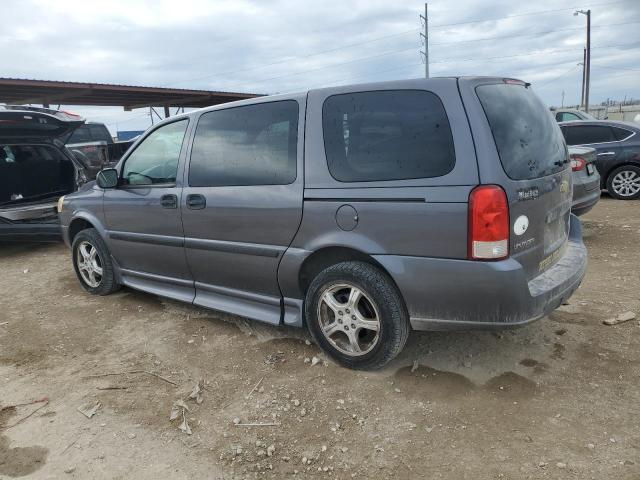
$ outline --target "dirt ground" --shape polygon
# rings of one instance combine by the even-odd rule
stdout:
[[[413,333],[403,353],[380,373],[353,372],[328,362],[303,331],[270,327],[125,289],[109,297],[93,297],[83,291],[75,278],[67,249],[61,245],[0,245],[0,478],[134,478],[138,479],[335,478],[523,479],[527,478],[640,479],[640,318],[615,326],[602,325],[603,320],[627,311],[640,312],[640,202],[623,202],[604,197],[595,209],[582,219],[590,263],[585,281],[568,306],[525,328],[499,332]],[[183,409],[177,406],[178,419],[170,420],[173,402],[180,400],[189,408],[183,415],[193,434],[182,433]],[[199,380],[203,382],[200,404],[188,397]],[[86,418],[77,408],[101,404],[93,418]],[[42,402],[12,407],[47,397]]]

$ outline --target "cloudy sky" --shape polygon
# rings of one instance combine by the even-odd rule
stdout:
[[[287,0],[259,1],[175,0],[171,1],[5,0],[2,4],[2,28],[0,32],[1,77],[109,83],[263,93],[287,92],[340,84],[422,77],[425,69],[420,56],[420,13],[424,13],[424,2],[411,0],[325,0],[321,2]],[[430,75],[496,75],[516,77],[532,82],[539,95],[550,105],[559,105],[565,91],[565,105],[579,103],[582,51],[585,41],[586,16],[573,16],[574,9],[592,9],[592,103],[627,97],[640,98],[640,1],[556,0],[523,1],[519,0],[435,0],[429,3]],[[112,131],[145,129],[151,122],[145,109],[125,112],[117,108],[71,108],[92,120],[106,122]]]

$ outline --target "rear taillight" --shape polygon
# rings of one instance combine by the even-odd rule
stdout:
[[[572,171],[579,171],[585,168],[587,161],[581,157],[575,156],[577,157],[571,157],[571,165]]]
[[[506,195],[503,189],[495,185],[483,185],[472,190],[469,197],[469,207],[468,218],[469,222],[468,237],[468,255],[470,259],[485,260],[494,260],[508,257],[509,247],[509,210]]]

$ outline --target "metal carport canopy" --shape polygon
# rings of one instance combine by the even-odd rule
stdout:
[[[21,105],[28,104],[41,104],[48,107],[53,104],[97,106],[122,106],[126,110],[145,107],[162,106],[166,109],[170,106],[178,107],[197,108],[261,96],[257,94],[171,88],[121,85],[111,84],[73,82],[26,79],[0,78],[0,103]]]

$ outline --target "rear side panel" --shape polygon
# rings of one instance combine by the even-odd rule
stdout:
[[[284,255],[279,274],[280,286],[285,297],[302,298],[297,275],[300,264],[311,254],[328,247],[347,247],[371,255],[400,255],[420,257],[453,258],[464,259],[467,253],[467,204],[470,190],[478,183],[477,165],[470,130],[455,79],[434,79],[394,82],[327,89],[310,92],[308,98],[305,156],[305,183],[303,216],[300,228],[290,248]],[[375,92],[381,90],[424,90],[434,93],[442,102],[451,128],[456,161],[451,172],[438,177],[403,180],[352,182],[341,182],[332,177],[327,165],[322,120],[323,103],[333,95],[356,92]]]
[[[535,111],[523,112],[523,104],[507,94],[502,98],[498,95],[489,99],[484,97],[485,106],[479,101],[477,89],[488,85],[503,84],[505,89],[526,89],[524,85],[507,85],[500,79],[477,78],[460,80],[460,91],[468,112],[478,155],[480,183],[500,185],[505,191],[509,202],[510,220],[510,257],[523,266],[527,280],[534,278],[553,266],[561,257],[566,247],[569,233],[569,219],[572,200],[572,177],[566,149],[559,128],[548,110],[535,100]],[[496,118],[496,112],[505,116],[503,129],[511,129],[508,136],[503,135],[496,126],[501,120]],[[559,143],[552,148],[546,148],[549,142],[557,141],[556,135],[560,136]],[[532,150],[538,141],[539,151]],[[487,118],[493,118],[492,125]],[[543,169],[541,165],[551,165]],[[513,162],[522,162],[516,166]],[[548,156],[553,152],[554,158]]]

